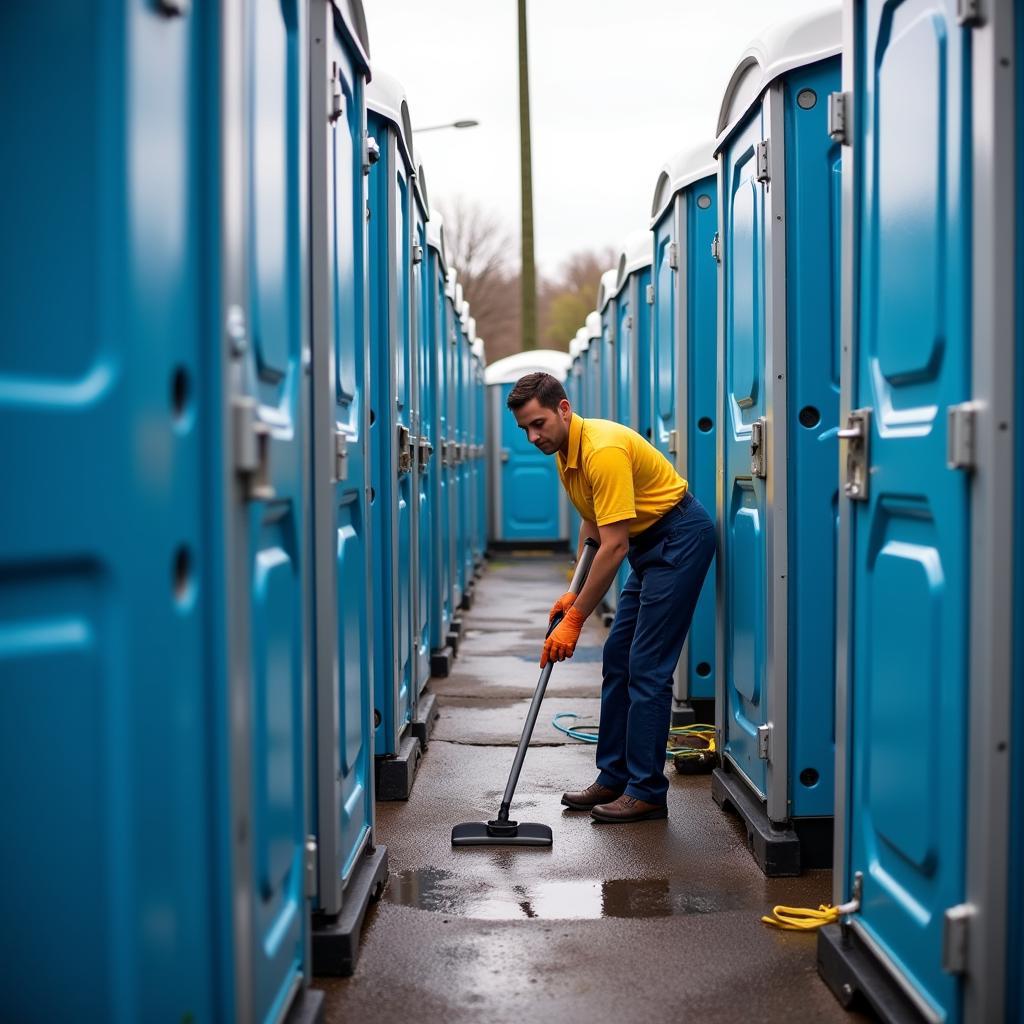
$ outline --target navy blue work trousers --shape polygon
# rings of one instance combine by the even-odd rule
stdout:
[[[707,571],[716,552],[713,522],[700,502],[688,492],[679,504],[648,529],[631,540],[627,557],[632,570],[620,594],[616,615],[603,651],[603,679],[597,752],[598,782],[649,803],[665,804],[668,785],[664,770],[671,715],[673,677]]]

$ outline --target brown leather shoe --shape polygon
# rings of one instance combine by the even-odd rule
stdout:
[[[599,804],[607,803],[614,800],[621,795],[622,791],[606,787],[596,782],[581,791],[563,793],[561,804],[573,810],[589,811]]]
[[[591,811],[592,816],[598,823],[625,823],[667,818],[667,805],[649,803],[627,795],[622,795],[613,802],[595,805]]]

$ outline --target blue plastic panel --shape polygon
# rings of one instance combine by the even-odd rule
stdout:
[[[295,0],[277,5],[253,5],[247,8],[247,165],[251,186],[248,214],[249,320],[253,342],[247,359],[264,420],[273,423],[270,471],[273,499],[250,504],[249,578],[251,582],[252,746],[252,847],[254,854],[251,945],[254,1019],[273,1021],[286,1007],[294,980],[303,970],[307,916],[304,898],[304,852],[307,832],[305,779],[307,694],[305,537],[309,516],[304,506],[305,478],[304,425],[307,414],[303,361],[306,338],[306,185],[306,68],[305,5]]]
[[[401,457],[409,448],[399,446],[399,427],[405,428],[411,440],[410,420],[411,346],[410,313],[411,239],[409,235],[409,183],[392,124],[369,114],[369,132],[380,144],[381,156],[369,173],[369,199],[371,215],[369,226],[371,385],[371,504],[373,545],[374,705],[380,716],[375,735],[375,754],[397,754],[402,731],[412,715],[412,577],[411,573],[412,497],[412,474],[401,466]]]
[[[416,378],[417,382],[415,400],[417,433],[421,443],[418,447],[413,485],[417,507],[415,567],[416,591],[414,629],[414,699],[426,684],[430,675],[430,653],[431,647],[430,618],[434,588],[433,535],[435,530],[433,492],[433,476],[436,464],[433,458],[427,458],[423,442],[433,446],[433,412],[436,375],[433,371],[434,347],[430,329],[430,293],[428,275],[426,227],[422,212],[417,206],[414,232],[422,257],[413,267],[413,300],[416,328],[415,339]]]
[[[224,616],[218,553],[208,547],[206,524],[223,523],[225,496],[218,485],[225,441],[219,434],[219,350],[211,360],[209,327],[217,318],[219,226],[201,219],[202,211],[217,208],[217,172],[193,100],[218,108],[196,56],[215,44],[202,23],[164,18],[144,4],[90,5],[69,1],[5,7],[0,38],[0,88],[9,107],[0,182],[0,324],[0,453],[4,498],[0,502],[0,753],[5,923],[0,946],[0,1005],[5,1019],[104,1021],[232,1017],[235,994],[231,960],[216,924],[230,909],[226,871],[226,802],[212,781],[226,771],[223,714],[226,694],[220,642],[204,626]],[[74,116],[62,118],[58,133],[39,129],[69,102],[68,83],[73,83]],[[159,160],[153,161],[153,125],[159,125]],[[209,279],[199,273],[208,255]],[[137,109],[126,100],[148,97]]]
[[[363,76],[354,66],[346,37],[335,36],[328,45],[328,66],[336,66],[343,95],[345,116],[328,131],[328,232],[335,381],[333,421],[345,438],[347,454],[345,478],[334,483],[334,534],[330,548],[336,557],[337,713],[337,722],[321,723],[320,738],[331,736],[338,748],[320,760],[319,785],[333,787],[333,809],[339,830],[333,870],[346,883],[373,819],[372,785],[373,655],[371,647],[373,598],[370,517],[366,486],[370,471],[368,412],[370,372],[365,281],[367,272],[366,189],[362,166],[362,138],[365,128]],[[332,892],[321,895],[331,901],[323,908],[335,913],[340,909]],[[322,467],[334,479],[334,464]]]
[[[786,291],[788,385],[787,392],[788,509],[788,701],[789,740],[788,789],[792,816],[830,816],[834,811],[835,713],[835,572],[838,531],[838,443],[840,340],[840,147],[828,137],[827,96],[840,88],[840,66],[838,57],[789,74],[783,84],[786,153],[787,268]]]
[[[688,390],[682,412],[685,417],[687,444],[682,471],[692,492],[712,514],[715,506],[715,487],[717,430],[715,400],[717,369],[717,265],[710,255],[718,218],[717,179],[713,176],[692,184],[678,200],[686,203],[687,247],[687,273],[685,301],[687,329]],[[716,567],[713,563],[709,570],[694,613],[686,650],[689,697],[699,699],[714,699],[715,693],[716,639],[715,635]]]
[[[722,573],[725,584],[717,627],[721,633],[725,660],[719,667],[719,700],[724,698],[725,752],[761,796],[766,794],[766,763],[757,756],[757,728],[768,721],[765,667],[766,589],[766,491],[764,479],[751,476],[751,425],[765,414],[765,383],[766,333],[765,310],[766,234],[764,189],[755,179],[755,148],[766,132],[760,106],[725,149],[722,188],[724,206],[721,219],[725,251],[723,344],[724,386],[720,394],[719,427],[724,433],[723,502],[719,508]]]
[[[512,414],[505,410],[505,401],[512,388],[511,384],[491,385],[492,390],[500,388],[500,420],[502,427],[501,445],[509,454],[508,460],[501,463],[502,527],[502,539],[530,541],[555,540],[559,539],[559,494],[561,486],[558,476],[556,457],[544,455],[527,440],[526,433],[517,424]]]
[[[671,246],[676,242],[674,219],[668,211],[655,227],[653,272],[655,280],[655,304],[653,313],[650,352],[651,367],[650,398],[652,435],[647,435],[657,449],[669,458],[673,457],[669,450],[671,432],[676,430],[677,348],[676,328],[677,318],[677,274],[670,256]]]
[[[430,626],[432,649],[444,648],[452,616],[451,541],[449,498],[451,471],[444,453],[448,434],[448,408],[450,384],[448,354],[448,305],[445,295],[445,281],[442,261],[435,249],[429,249],[430,323],[429,357],[435,381],[433,410],[431,416],[434,449],[432,470],[434,514],[433,543],[434,593]]]
[[[894,966],[945,1021],[960,1019],[960,981],[941,969],[944,910],[963,901],[966,744],[949,744],[966,719],[969,566],[968,476],[946,466],[946,408],[970,398],[969,297],[970,288],[969,151],[965,80],[969,29],[959,28],[954,0],[910,0],[897,4],[874,1],[855,6],[858,46],[855,68],[855,108],[860,112],[854,149],[854,212],[857,230],[854,406],[872,408],[870,493],[867,502],[852,502],[850,619],[846,627],[852,655],[849,690],[851,730],[847,879],[862,871],[864,890],[859,922]]]

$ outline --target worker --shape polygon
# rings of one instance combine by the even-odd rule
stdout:
[[[600,726],[596,754],[597,780],[582,791],[563,793],[562,804],[574,810],[589,811],[598,823],[626,823],[667,817],[666,747],[670,726],[673,676],[715,548],[714,523],[671,464],[650,442],[628,427],[603,419],[584,419],[572,409],[561,382],[545,372],[524,375],[511,390],[506,403],[531,444],[546,455],[556,456],[560,481],[582,519],[578,542],[578,557],[588,537],[600,545],[585,583],[578,594],[565,593],[553,603],[549,623],[560,613],[564,617],[544,641],[540,666],[572,657],[584,623],[604,597],[625,556],[632,570],[619,596],[615,618],[604,647]]]

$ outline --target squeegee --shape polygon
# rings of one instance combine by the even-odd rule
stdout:
[[[541,671],[520,739],[497,818],[486,822],[465,822],[452,827],[452,846],[498,846],[503,845],[545,847],[551,846],[553,841],[552,832],[549,826],[540,823],[509,821],[509,813],[521,770],[553,667],[553,662],[549,662]],[[595,541],[587,539],[568,590],[577,595],[586,579],[595,554],[599,546]],[[551,622],[546,635],[550,635],[563,616],[559,613]]]

